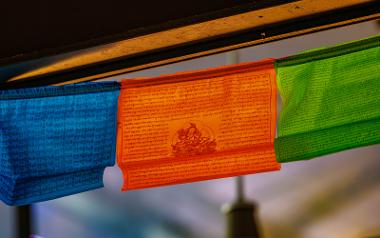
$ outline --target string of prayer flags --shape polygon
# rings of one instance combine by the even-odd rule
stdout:
[[[150,78],[123,80],[120,87],[118,82],[85,83],[62,86],[19,89],[0,91],[0,199],[9,205],[24,205],[57,198],[98,188],[103,186],[103,172],[106,167],[114,165],[116,155],[118,164],[123,173],[124,184],[122,190],[129,190],[192,182],[269,171],[280,170],[280,162],[304,160],[352,148],[380,143],[380,35],[332,47],[312,50],[277,61],[268,60]],[[277,84],[283,101],[282,111],[279,119],[276,140]]]
[[[47,87],[23,89],[0,91],[0,199],[10,205],[23,205],[52,199],[98,188],[103,186],[103,172],[105,167],[114,165],[116,152],[117,102],[120,87],[118,83],[112,82],[105,83],[87,83],[55,87]]]
[[[283,107],[280,117],[278,128],[278,137],[275,142],[278,161],[283,162],[308,159],[314,157],[357,147],[380,143],[380,35],[370,38],[332,47],[310,51],[278,61],[276,65],[278,86],[283,100]]]
[[[281,169],[276,160],[274,149],[274,143],[277,107],[275,73],[273,59],[260,62],[243,64],[193,72],[170,75],[153,78],[123,80],[119,100],[117,151],[117,160],[124,176],[123,190],[137,189],[164,185],[184,183]]]

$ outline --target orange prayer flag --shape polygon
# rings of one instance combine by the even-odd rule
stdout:
[[[255,63],[246,63],[218,68],[151,78],[127,80],[123,80],[119,101],[117,159],[124,176],[124,183],[123,190],[135,189],[190,182],[268,171],[281,169],[276,160],[274,149],[274,139],[275,135],[277,95],[273,60],[266,60]]]

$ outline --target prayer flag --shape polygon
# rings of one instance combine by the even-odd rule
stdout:
[[[103,186],[102,178],[105,167],[113,165],[115,161],[116,139],[117,100],[120,87],[118,83],[108,82],[106,83],[87,83],[55,87],[45,87],[0,91],[0,199],[10,205],[23,205],[52,199],[101,187]]]
[[[278,61],[276,65],[278,85],[283,102],[283,109],[279,119],[278,133],[279,137],[275,142],[278,161],[283,162],[308,159],[314,157],[357,147],[380,143],[380,35],[370,38],[328,48],[324,48],[306,52]]]
[[[281,168],[275,159],[274,144],[276,117],[276,86],[273,59],[255,63],[247,63],[213,69],[142,79],[123,80],[119,101],[118,124],[117,161],[124,175],[124,183],[123,190],[135,189],[190,182],[275,170]]]

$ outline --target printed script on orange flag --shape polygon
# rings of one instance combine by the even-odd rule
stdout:
[[[118,164],[123,172],[124,178],[123,190],[135,189],[190,182],[276,170],[280,169],[280,165],[276,162],[274,147],[277,95],[273,60],[267,60],[255,63],[248,63],[186,73],[181,73],[153,78],[123,80],[119,103],[117,155]]]

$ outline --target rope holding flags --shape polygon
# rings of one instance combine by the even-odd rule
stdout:
[[[278,60],[269,60],[151,78],[125,80],[121,82],[84,83],[57,87],[46,87],[0,91],[0,199],[10,205],[23,205],[53,199],[102,187],[104,167],[115,165],[115,156],[124,176],[123,190],[138,189],[277,170],[281,168],[279,163],[308,159],[352,148],[380,143],[380,35],[332,47],[313,50]],[[277,86],[283,102],[276,135]]]

